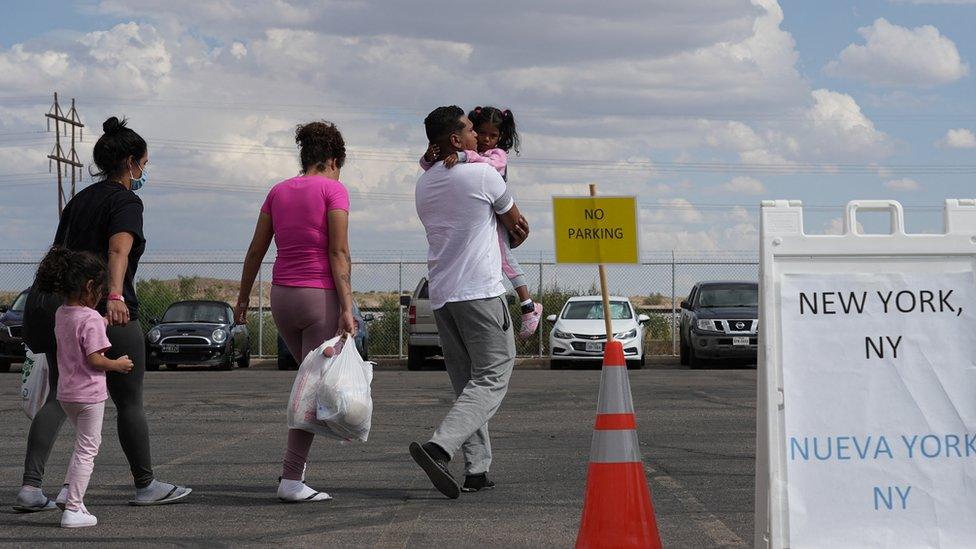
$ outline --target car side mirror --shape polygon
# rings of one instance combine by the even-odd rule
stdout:
[[[159,324],[159,319],[155,318],[150,318],[149,320],[150,324],[155,325]]]
[[[643,324],[649,322],[651,319],[648,315],[644,314],[640,314],[637,319],[639,323]]]
[[[375,318],[375,316],[371,313],[365,313],[364,315],[363,313],[363,318],[364,322],[372,322]]]
[[[682,309],[686,309],[686,310],[690,309],[690,306],[688,302],[684,300],[683,299],[680,303],[680,308]]]
[[[404,307],[408,307],[410,304],[412,297],[411,295],[401,295],[400,298],[400,306]]]
[[[5,305],[1,306],[0,307],[0,313],[5,313],[9,311],[9,307]]]
[[[557,320],[557,315],[553,314],[546,316],[546,320],[549,322],[556,322]]]

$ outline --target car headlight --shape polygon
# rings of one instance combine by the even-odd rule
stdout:
[[[212,334],[212,338],[215,343],[222,343],[226,340],[227,336],[227,332],[223,329],[216,329]]]
[[[614,338],[620,340],[625,340],[632,339],[637,337],[637,329],[635,328],[629,331],[614,334]]]
[[[155,343],[159,341],[161,337],[161,333],[159,329],[154,328],[148,332],[147,337],[151,343]]]
[[[553,330],[553,337],[557,339],[569,340],[574,338],[571,334],[557,330]]]
[[[718,331],[715,326],[714,321],[709,319],[699,319],[696,325],[699,330],[708,331]]]

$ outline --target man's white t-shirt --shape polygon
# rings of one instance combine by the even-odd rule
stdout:
[[[448,170],[441,161],[420,176],[415,190],[416,208],[421,221],[425,228],[428,242],[429,294],[433,310],[440,309],[447,303],[489,298],[505,294],[503,279],[496,214],[504,214],[514,206],[514,200],[508,192],[505,182],[495,169],[486,163],[458,164]]]

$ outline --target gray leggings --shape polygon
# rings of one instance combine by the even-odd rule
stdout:
[[[112,347],[105,355],[112,359],[127,355],[134,361],[134,369],[127,374],[109,372],[106,376],[108,391],[117,409],[117,425],[120,443],[129,463],[136,488],[147,487],[153,481],[148,427],[143,408],[143,380],[145,369],[145,341],[139,321],[132,320],[126,326],[108,327],[107,332]],[[50,391],[45,403],[35,416],[30,426],[24,469],[23,484],[41,488],[46,464],[61,426],[67,418],[57,399],[58,371],[56,353],[48,353]]]

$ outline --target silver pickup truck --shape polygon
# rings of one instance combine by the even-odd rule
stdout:
[[[409,370],[421,370],[429,357],[442,354],[437,327],[429,298],[428,281],[425,276],[419,282],[412,295],[402,297],[402,304],[407,307],[408,321],[407,333],[408,337],[408,345],[407,354]]]

